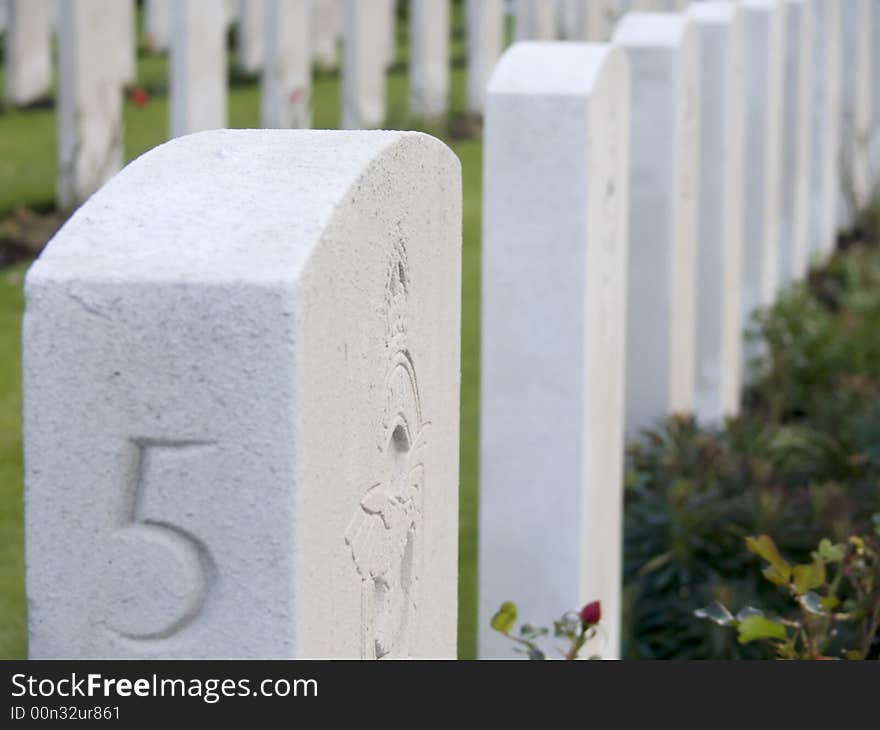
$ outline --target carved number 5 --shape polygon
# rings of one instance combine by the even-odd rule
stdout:
[[[134,479],[127,492],[122,522],[112,537],[101,565],[99,599],[103,608],[104,622],[116,635],[135,640],[154,640],[167,638],[180,632],[194,621],[202,611],[216,573],[214,562],[206,545],[192,531],[192,525],[182,526],[193,513],[192,498],[199,486],[199,480],[209,473],[207,460],[212,456],[212,443],[196,441],[141,441],[136,442],[137,464]]]

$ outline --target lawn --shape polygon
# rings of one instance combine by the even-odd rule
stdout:
[[[400,42],[397,63],[388,76],[388,129],[423,129],[443,138],[461,159],[464,185],[463,229],[461,443],[459,621],[459,654],[463,659],[475,656],[477,486],[479,378],[479,307],[481,168],[482,148],[480,140],[451,133],[463,113],[465,85],[460,11],[455,5],[452,86],[452,122],[431,129],[407,117],[406,51],[403,28],[399,29]],[[0,270],[0,659],[23,658],[26,654],[26,615],[23,578],[22,477],[20,419],[20,325],[23,308],[22,285],[26,262]],[[0,221],[18,207],[48,210],[53,205],[55,172],[55,125],[50,104],[24,110],[0,110]],[[150,102],[141,108],[127,101],[125,108],[125,146],[127,158],[131,160],[167,138],[167,64],[164,56],[140,54],[137,84],[150,92]],[[229,93],[229,126],[239,128],[259,126],[259,80],[240,76],[232,70]],[[314,128],[336,128],[340,115],[340,84],[336,74],[318,74],[313,87]],[[230,67],[234,70],[234,58],[230,55]]]

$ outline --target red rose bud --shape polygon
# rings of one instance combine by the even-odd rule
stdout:
[[[580,610],[580,619],[584,627],[592,626],[599,623],[601,619],[601,606],[599,601],[594,601],[587,604]]]
[[[131,101],[138,107],[145,107],[149,101],[149,94],[144,88],[137,88],[132,90],[131,95]]]

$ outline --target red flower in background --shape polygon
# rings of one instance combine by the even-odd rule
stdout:
[[[302,100],[305,95],[305,90],[301,88],[296,88],[290,95],[290,100],[292,103],[296,103]]]
[[[150,99],[149,93],[144,88],[136,88],[131,91],[130,96],[131,100],[137,107],[142,108],[148,104]]]

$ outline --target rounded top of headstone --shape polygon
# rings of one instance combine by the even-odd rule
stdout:
[[[179,280],[294,281],[330,222],[364,186],[384,186],[391,176],[422,175],[429,161],[459,165],[450,148],[431,136],[415,132],[284,130],[214,130],[176,138],[136,158],[81,206],[53,238],[28,274],[28,280],[42,277],[61,278]]]
[[[618,44],[628,47],[674,47],[680,45],[685,34],[693,22],[687,14],[679,13],[629,12],[618,23],[613,34],[612,43]]]
[[[581,43],[537,42],[516,42],[502,56],[498,62],[488,84],[488,94],[571,95],[577,96],[590,94],[602,72],[613,59],[618,63],[627,64],[625,54],[607,44]]]

